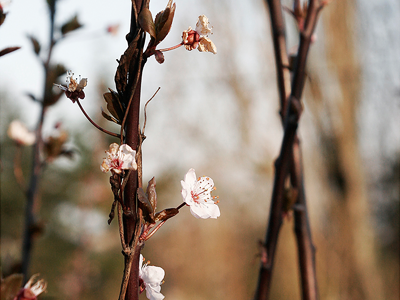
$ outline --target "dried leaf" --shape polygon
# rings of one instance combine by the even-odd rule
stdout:
[[[108,110],[114,118],[118,121],[117,124],[121,124],[124,116],[124,111],[123,111],[121,103],[120,103],[118,94],[110,89],[109,88],[110,92],[102,94],[107,104],[107,108]]]
[[[149,9],[145,7],[144,7],[140,13],[139,16],[139,23],[142,29],[147,32],[154,38],[156,38],[156,34],[155,25],[153,21],[152,15]]]
[[[109,115],[101,108],[101,112],[103,117],[109,121],[113,122],[120,125],[120,122],[116,119]]]
[[[67,22],[61,27],[61,31],[63,35],[64,35],[70,32],[80,28],[81,26],[82,28],[82,24],[79,23],[77,15],[75,15],[72,19]]]
[[[28,35],[29,40],[30,39],[34,49],[34,51],[36,55],[39,55],[41,48],[41,46],[37,39],[31,35]]]
[[[130,92],[126,90],[128,82],[128,72],[135,74],[140,71],[141,64],[136,64],[137,57],[139,54],[138,45],[138,41],[141,35],[137,35],[133,41],[131,41],[127,49],[121,57],[119,61],[119,65],[118,65],[115,77],[115,81],[118,93],[123,97],[123,99],[127,101],[127,94]],[[133,67],[131,64],[135,64]]]
[[[6,48],[0,51],[0,57],[7,54],[17,50],[21,48],[19,47],[10,47]]]
[[[178,214],[179,212],[180,211],[176,208],[169,208],[155,214],[155,222],[161,221],[165,221],[174,216]]]
[[[18,293],[22,285],[23,278],[23,274],[13,274],[1,280],[1,296],[0,298],[6,300],[12,300]]]
[[[147,196],[152,206],[154,212],[156,210],[157,202],[156,185],[156,181],[154,176],[148,183],[147,190]]]
[[[137,191],[137,197],[139,201],[140,208],[141,208],[143,212],[143,216],[146,221],[151,223],[155,223],[154,216],[154,211],[150,202],[144,192],[142,188],[138,188]]]
[[[170,0],[168,4],[166,9],[158,14],[157,15],[155,20],[156,34],[157,34],[156,39],[156,44],[160,43],[167,35],[169,32],[172,25],[173,20],[176,7],[176,6],[175,2],[172,6],[172,0]]]
[[[4,13],[2,8],[0,4],[0,25],[2,25],[6,17],[6,13]]]

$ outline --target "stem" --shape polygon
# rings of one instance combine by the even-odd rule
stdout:
[[[22,260],[21,271],[24,277],[24,283],[28,278],[28,272],[31,258],[31,254],[33,243],[33,233],[32,229],[35,222],[35,218],[33,210],[35,201],[37,197],[39,178],[41,171],[40,150],[42,147],[43,142],[41,136],[43,122],[46,110],[46,108],[43,104],[38,124],[36,130],[36,142],[33,149],[32,169],[30,181],[27,193],[27,201],[25,211],[25,222],[23,238],[22,255]]]
[[[176,49],[182,46],[183,46],[183,42],[181,42],[181,43],[175,46],[169,47],[171,48],[158,49],[158,51],[163,52],[165,52]]]
[[[76,100],[77,103],[82,112],[91,124],[93,124],[96,128],[105,133],[118,138],[122,137],[120,135],[109,131],[103,128],[94,122],[88,115],[83,108],[79,100]]]
[[[187,204],[185,203],[187,202],[184,202],[177,207],[178,210]]]

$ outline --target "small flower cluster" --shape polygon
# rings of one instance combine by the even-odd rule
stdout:
[[[189,26],[188,30],[184,30],[182,37],[183,41],[182,42],[186,49],[190,51],[197,48],[201,52],[210,52],[216,55],[217,51],[215,44],[208,38],[208,34],[211,34],[212,28],[209,27],[209,23],[208,19],[204,14],[198,17],[198,21],[196,25],[196,29],[194,30]]]
[[[67,80],[66,79],[67,85],[68,86],[64,86],[59,84],[53,84],[56,86],[65,91],[66,96],[74,102],[80,99],[84,99],[85,98],[85,94],[83,90],[85,86],[86,88],[87,82],[87,78],[81,78],[81,76],[79,76],[79,80],[73,78],[74,73],[70,71],[68,71]]]
[[[121,145],[121,146],[116,143],[112,143],[109,148],[109,151],[105,151],[107,155],[100,167],[103,172],[107,172],[110,171],[119,174],[123,171],[122,170],[132,169],[136,170],[137,168],[136,160],[135,159],[136,151],[132,149],[129,145],[125,144]]]
[[[34,284],[33,283],[35,280],[39,275],[40,274],[34,274],[25,285],[24,287],[20,289],[20,290],[13,300],[36,300],[38,295],[42,293],[46,290],[47,284],[43,279],[39,280]]]
[[[148,266],[149,262],[144,264],[144,257],[140,253],[139,270],[139,278],[140,292],[146,291],[146,297],[151,300],[161,300],[165,298],[163,294],[161,294],[161,286],[163,279],[165,275],[165,271],[160,267],[152,266]]]

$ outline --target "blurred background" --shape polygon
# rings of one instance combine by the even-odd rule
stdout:
[[[160,91],[147,108],[146,140],[143,146],[144,183],[156,176],[159,210],[181,204],[180,181],[189,168],[195,168],[198,176],[208,175],[214,179],[220,199],[221,217],[216,220],[196,220],[185,207],[179,215],[169,221],[147,242],[143,251],[144,257],[167,272],[161,292],[169,299],[251,299],[255,291],[259,266],[258,240],[264,240],[272,190],[274,160],[278,155],[282,136],[269,15],[264,1],[213,0],[175,0],[177,7],[171,32],[159,47],[169,47],[180,43],[182,31],[195,26],[198,15],[206,14],[215,32],[211,37],[219,54],[189,52],[182,48],[165,53],[165,63],[160,65],[151,57],[145,66],[142,97],[144,103],[161,86]],[[303,99],[304,109],[299,130],[304,158],[305,186],[314,243],[316,247],[317,272],[321,299],[399,299],[400,89],[400,3],[396,0],[369,1],[365,0],[336,0],[322,11],[308,61],[307,80]],[[101,133],[86,121],[76,104],[63,97],[49,109],[44,126],[44,137],[50,135],[56,122],[69,132],[68,146],[76,150],[73,159],[59,158],[45,168],[40,183],[40,197],[34,206],[44,230],[35,241],[30,274],[39,273],[48,281],[48,292],[42,299],[117,299],[124,267],[116,220],[108,227],[107,220],[113,197],[108,182],[109,176],[98,169],[109,144],[116,140]],[[38,122],[40,106],[28,97],[27,93],[42,97],[44,74],[27,35],[33,35],[41,42],[44,54],[48,45],[49,21],[46,0],[14,0],[1,2],[8,15],[0,30],[0,49],[11,46],[21,46],[20,50],[0,58],[1,137],[1,269],[4,276],[12,273],[20,261],[25,197],[13,174],[15,146],[6,133],[9,122],[18,118],[33,130]],[[88,77],[86,97],[81,103],[96,122],[115,132],[118,128],[101,117],[100,107],[106,107],[102,94],[115,87],[113,79],[119,58],[126,48],[125,34],[129,31],[130,1],[59,0],[57,5],[56,22],[59,27],[76,14],[83,27],[70,34],[55,47],[52,61],[63,64],[77,76]],[[281,231],[270,299],[300,299],[300,281],[292,219],[286,219]],[[290,15],[285,14],[289,53],[294,53],[298,44],[296,25]],[[26,180],[30,177],[31,148],[27,146],[23,151],[22,165]],[[165,7],[167,1],[152,0],[150,6],[153,16]],[[283,1],[283,5],[292,6],[292,1]]]

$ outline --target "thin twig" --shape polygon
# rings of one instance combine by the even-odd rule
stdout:
[[[156,49],[161,52],[165,52],[173,50],[178,48],[182,46],[183,46],[183,42],[181,42],[181,43],[175,46],[173,46],[168,48],[160,49]]]
[[[83,108],[79,100],[76,101],[78,105],[82,112],[91,124],[95,126],[96,128],[105,133],[115,137],[120,138],[120,135],[109,131],[103,128],[94,122],[88,115]]]
[[[160,222],[148,235],[147,233],[146,237],[142,240],[146,241],[158,231],[161,227],[162,226],[164,225],[166,221],[164,221]]]
[[[146,103],[144,109],[144,122],[142,130],[141,135],[144,136],[145,129],[147,121],[147,106],[149,103],[156,95],[160,89],[160,86],[153,95]]]

